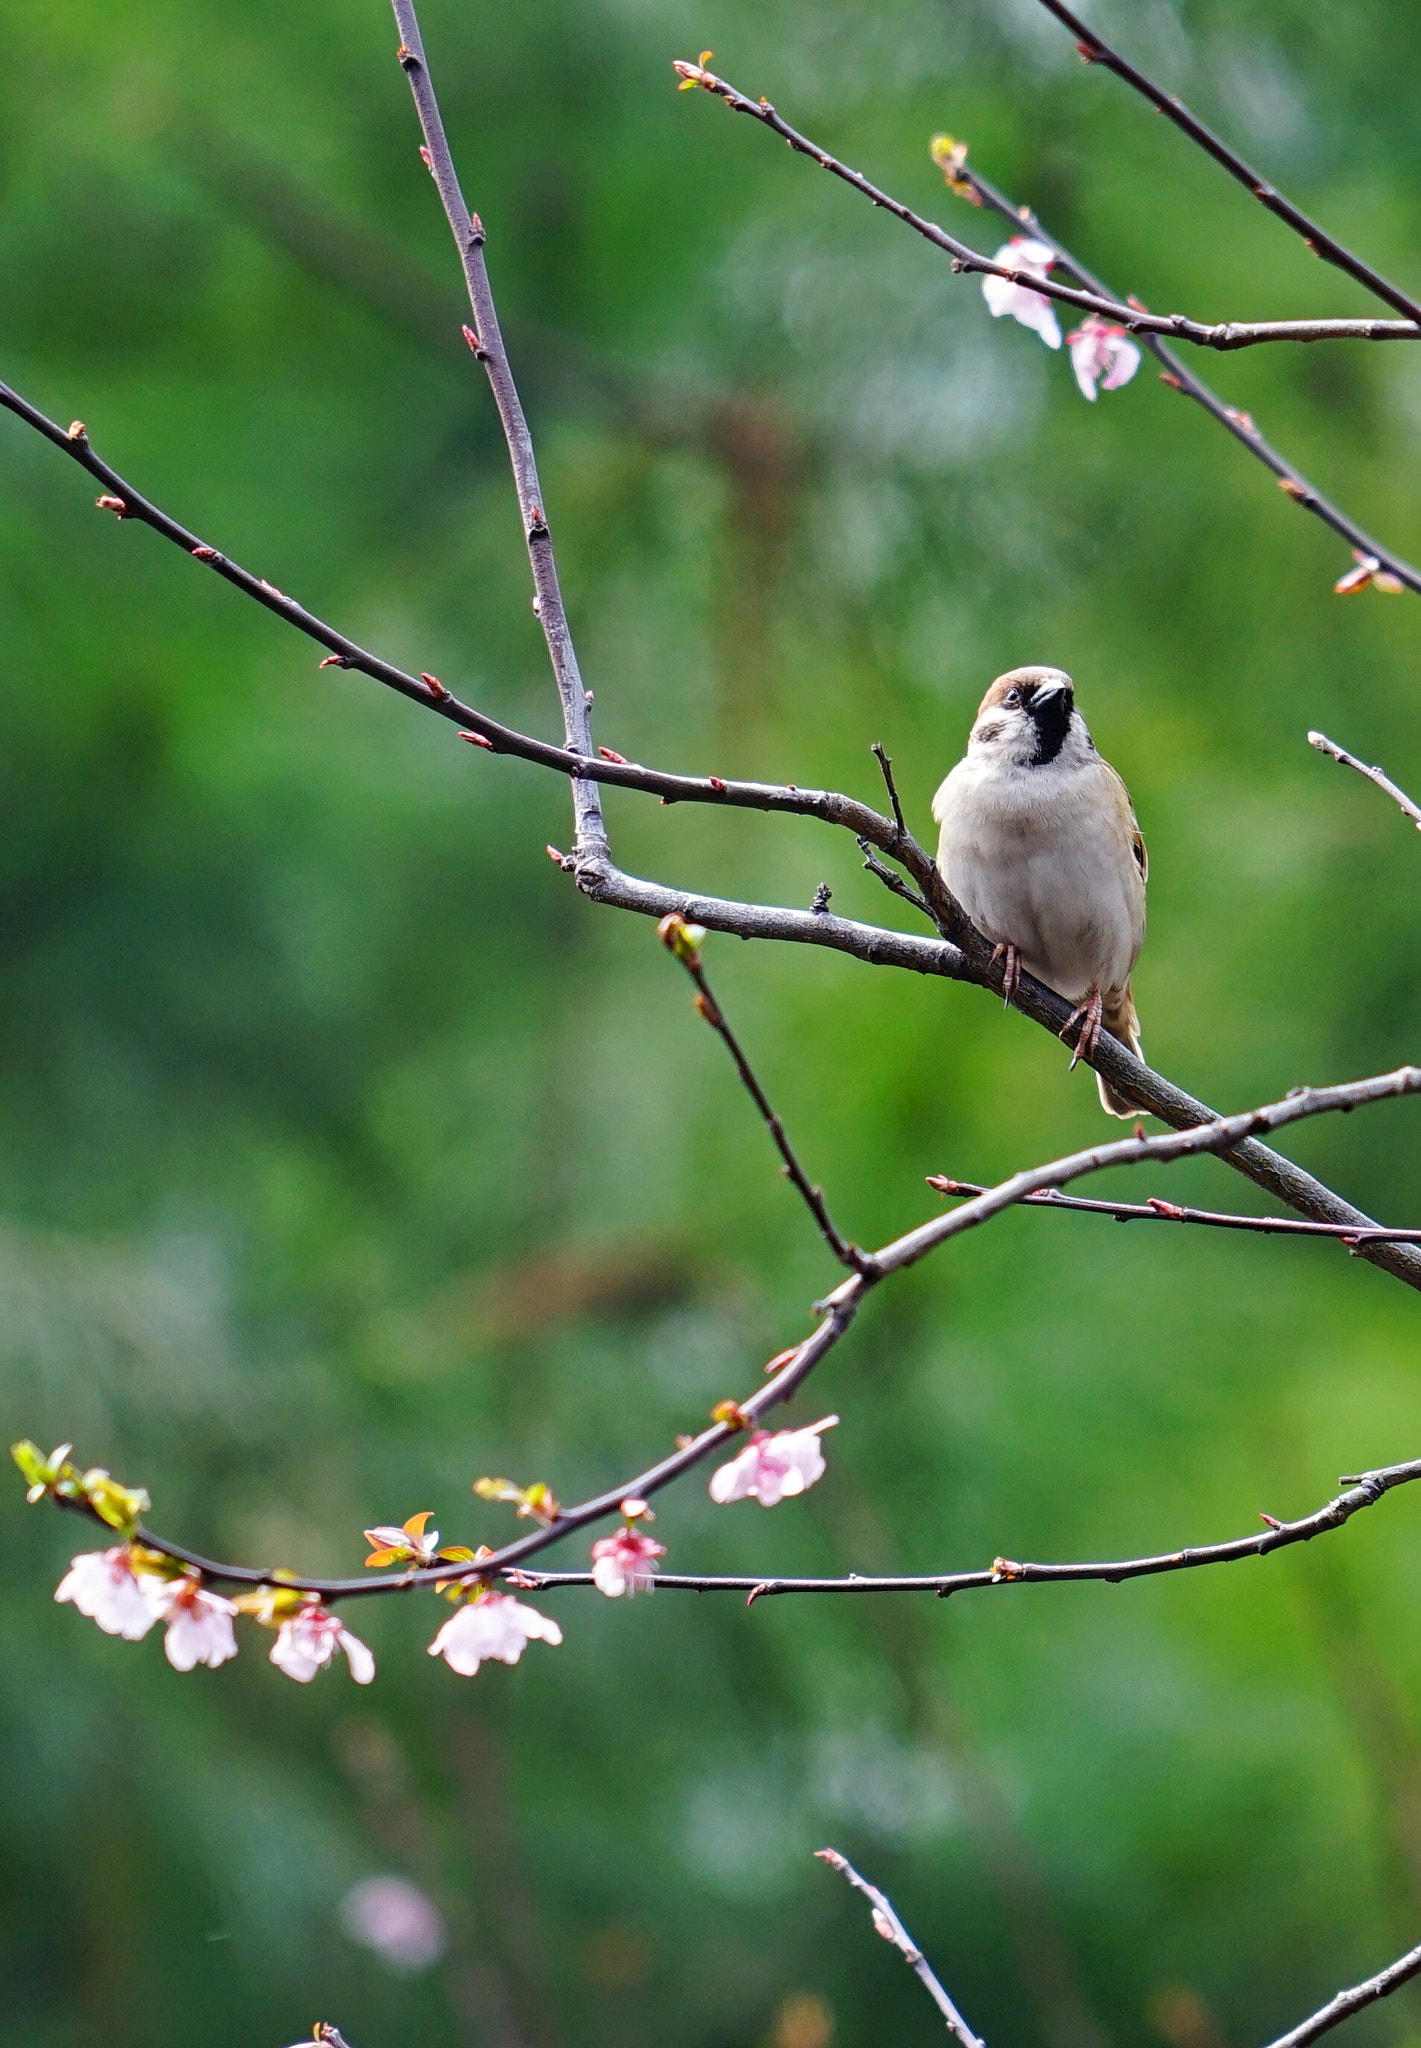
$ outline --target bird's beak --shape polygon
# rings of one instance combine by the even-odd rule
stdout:
[[[1032,702],[1038,703],[1056,697],[1063,696],[1069,698],[1074,694],[1071,684],[1060,682],[1050,682],[1037,685]]]

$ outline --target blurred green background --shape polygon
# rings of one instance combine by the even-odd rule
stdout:
[[[368,1695],[338,1672],[296,1689],[249,1626],[235,1665],[185,1677],[51,1602],[80,1526],[25,1507],[13,1476],[3,1500],[3,2038],[33,2048],[282,2048],[328,2017],[360,2048],[856,2048],[941,2038],[931,2006],[811,1851],[832,1840],[885,1886],[992,2048],[1252,2048],[1421,1933],[1421,1494],[1401,1494],[1321,1546],[1199,1577],[879,1603],[544,1597],[567,1642],[465,1682],[423,1654],[440,1616],[430,1600],[359,1610],[382,1670]],[[987,680],[1024,660],[1070,668],[1099,743],[1129,780],[1153,856],[1150,939],[1136,989],[1154,1063],[1222,1108],[1417,1056],[1420,849],[1386,801],[1307,750],[1310,725],[1421,785],[1417,599],[1331,596],[1348,552],[1152,372],[1088,408],[1068,370],[918,240],[704,97],[675,94],[668,60],[711,47],[724,74],[989,251],[1001,235],[944,191],[926,143],[941,128],[1121,289],[1205,319],[1374,310],[1022,0],[428,2],[424,31],[536,432],[570,610],[605,744],[664,765],[877,791],[870,741],[887,744],[919,827]],[[207,1550],[321,1571],[358,1569],[361,1525],[431,1507],[448,1540],[499,1540],[510,1522],[467,1490],[479,1472],[549,1480],[566,1499],[634,1470],[797,1335],[832,1271],[649,924],[583,904],[542,851],[567,837],[566,790],[350,675],[146,532],[95,514],[85,477],[11,418],[0,419],[0,1347],[5,1435],[62,1440],[154,1493],[156,1527]],[[539,732],[556,728],[508,478],[382,0],[3,4],[0,86],[0,370],[208,538],[385,653]],[[840,1411],[828,1478],[801,1503],[712,1510],[699,1478],[663,1501],[656,1531],[685,1570],[934,1570],[1017,1556],[1108,1555],[1232,1535],[1325,1500],[1338,1474],[1418,1451],[1415,1297],[1337,1250],[1020,1213],[881,1291],[794,1415]],[[846,1230],[872,1244],[934,1211],[927,1172],[985,1179],[1107,1133],[1088,1073],[981,994],[812,952],[710,942],[711,976]],[[1296,0],[1119,0],[1091,16],[1386,270],[1421,279],[1421,15],[1403,0],[1332,9]],[[1420,555],[1421,351],[1351,346],[1209,359],[1204,373],[1377,533]],[[825,828],[609,797],[626,867],[703,888],[910,922]],[[1391,1222],[1421,1217],[1413,1104],[1290,1133],[1289,1149]],[[414,1883],[444,1916],[443,1956],[403,1971],[352,1937],[340,1902],[382,1872]],[[1258,1206],[1244,1182],[1211,1163],[1124,1180],[1130,1192]],[[1352,2025],[1358,2048],[1419,2030],[1404,1996]]]

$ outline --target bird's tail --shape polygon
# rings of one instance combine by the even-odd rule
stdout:
[[[1128,982],[1122,991],[1113,991],[1105,995],[1103,1017],[1104,1027],[1129,1047],[1137,1057],[1143,1059],[1138,1020]],[[1126,1120],[1140,1115],[1140,1106],[1111,1086],[1103,1076],[1096,1075],[1101,1104],[1107,1113]]]

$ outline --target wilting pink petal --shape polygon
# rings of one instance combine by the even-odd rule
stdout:
[[[140,1575],[142,1591],[156,1619],[166,1622],[165,1653],[174,1669],[187,1672],[200,1663],[214,1668],[238,1653],[232,1619],[237,1611],[233,1603],[204,1589],[197,1579],[186,1576],[171,1581]]]
[[[635,1595],[639,1591],[650,1591],[654,1585],[655,1560],[665,1554],[665,1547],[636,1528],[625,1526],[592,1545],[593,1580],[598,1589],[609,1598]]]
[[[374,1658],[367,1646],[344,1627],[339,1618],[314,1602],[280,1625],[270,1660],[299,1683],[307,1683],[330,1662],[337,1647],[345,1653],[352,1677],[358,1684],[369,1684],[375,1676]]]
[[[819,1433],[837,1424],[838,1416],[829,1416],[805,1428],[755,1436],[743,1451],[713,1474],[709,1489],[712,1499],[722,1504],[746,1497],[755,1497],[766,1507],[776,1504],[781,1498],[797,1495],[821,1478],[826,1468]]]
[[[986,275],[982,281],[983,296],[994,317],[1010,316],[1039,335],[1049,348],[1058,349],[1061,344],[1061,333],[1051,301],[1040,293],[1001,277]],[[997,264],[1046,279],[1056,259],[1054,250],[1048,245],[1031,237],[1014,237],[1010,242],[997,250],[992,260]]]
[[[382,1874],[360,1881],[345,1895],[338,1912],[347,1935],[374,1951],[393,1969],[414,1972],[427,1968],[441,1957],[448,1939],[444,1919],[436,1905],[423,1891],[398,1874]]]
[[[441,1628],[429,1648],[429,1655],[442,1655],[452,1670],[468,1677],[476,1673],[482,1661],[493,1660],[516,1665],[529,1640],[542,1639],[554,1645],[562,1642],[562,1632],[554,1621],[510,1596],[487,1591],[473,1602],[461,1606]]]
[[[77,1556],[55,1593],[55,1601],[71,1603],[105,1631],[132,1641],[144,1637],[157,1618],[149,1605],[138,1576],[132,1570],[125,1545]]]
[[[1131,380],[1139,366],[1142,352],[1124,328],[1091,315],[1066,338],[1078,386],[1087,400],[1095,401],[1097,389],[1114,390]]]

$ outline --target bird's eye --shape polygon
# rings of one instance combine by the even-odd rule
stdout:
[[[1014,686],[1006,694],[1003,701],[1006,706],[1010,708],[1020,707],[1021,701],[1021,691]]]

